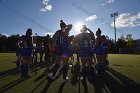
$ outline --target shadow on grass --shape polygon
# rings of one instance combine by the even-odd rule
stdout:
[[[56,79],[57,80],[61,75],[61,73],[59,73],[56,77],[55,80],[54,80],[53,80],[48,77],[48,81],[46,85],[42,90],[40,93],[47,93],[48,90],[50,86],[53,82],[55,82]],[[32,91],[32,93],[33,93],[33,92]]]
[[[113,66],[119,66],[130,67],[134,67],[131,65],[123,65],[113,64]]]
[[[31,91],[30,93],[34,93],[35,91],[46,79],[44,79],[36,85]]]
[[[87,84],[83,82],[82,82],[84,89],[84,93],[89,93]]]
[[[108,71],[116,77],[124,84],[125,90],[129,91],[126,93],[139,93],[140,91],[140,84],[139,84],[127,77],[120,73],[116,71],[111,68],[108,68]]]
[[[54,81],[53,81],[50,79],[48,79],[48,83],[46,85],[40,93],[47,93],[48,90],[50,86]]]
[[[102,82],[102,86],[104,89],[104,90],[108,92],[109,91],[111,93],[128,93],[126,89],[125,91],[125,87],[122,85],[121,84],[119,80],[120,79],[116,80],[116,78],[115,78],[109,74],[107,73],[106,73],[100,77],[99,78],[100,81],[97,81],[100,82],[101,81]]]
[[[19,73],[19,71],[16,71],[16,68],[12,68],[14,69],[5,70],[7,71],[0,72],[0,78],[6,77],[10,75],[14,75]]]
[[[140,84],[138,84],[127,77],[123,75],[122,74],[117,72],[110,68],[109,67],[107,71],[106,72],[106,73],[98,75],[98,74],[95,75],[95,79],[93,82],[91,79],[89,76],[90,76],[87,70],[87,78],[90,83],[92,83],[95,90],[95,93],[104,93],[105,90],[108,93],[139,93],[140,89]],[[78,65],[74,65],[71,72],[72,72],[71,81],[72,85],[76,85],[78,82],[79,73],[78,69]],[[84,88],[84,93],[88,93],[88,86],[87,86],[83,84]]]
[[[5,70],[7,71],[0,72],[0,78],[6,77],[10,75],[14,75],[19,73],[21,71],[17,71],[16,68],[12,68],[14,69]],[[45,68],[47,65],[47,63],[45,62],[39,62],[36,64],[36,68],[39,68],[37,67],[41,68]],[[52,65],[54,62],[54,61],[49,63]],[[36,69],[36,71],[40,70],[41,69]],[[35,72],[33,71],[29,72],[31,73]],[[32,65],[30,69],[31,71],[32,67]]]
[[[99,75],[95,77],[95,81],[93,82],[92,82],[95,89],[95,93],[104,93],[102,90],[106,91],[108,93],[139,93],[140,89],[140,85],[137,84],[133,82],[133,84],[131,80],[131,83],[129,79],[128,81],[128,78],[120,73],[117,72],[112,69],[109,69],[109,71],[105,71],[107,72],[101,75]]]
[[[34,81],[35,82],[39,81],[40,80],[45,77],[45,74],[43,73],[37,77]]]
[[[63,89],[65,85],[65,83],[62,83],[59,88],[58,93],[62,93]]]
[[[1,93],[10,89],[11,88],[24,81],[21,77],[20,79],[18,79],[6,85],[1,87],[0,89],[0,93]]]
[[[76,63],[76,64],[72,66],[71,71],[71,75],[72,73],[71,78],[71,84],[75,86],[79,81],[78,78],[79,80],[79,75],[81,75],[80,71],[80,67],[78,63]]]

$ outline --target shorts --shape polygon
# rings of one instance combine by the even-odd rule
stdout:
[[[21,49],[17,49],[16,52],[16,56],[21,56]]]
[[[77,52],[78,56],[81,57],[92,57],[93,52],[93,48],[91,47],[80,47],[78,51]]]
[[[33,52],[31,48],[22,48],[21,51],[21,56],[32,56]]]
[[[96,55],[104,55],[105,53],[104,54],[104,49],[102,47],[98,47],[97,49],[96,47],[95,53],[96,51]]]
[[[108,54],[108,49],[106,48],[104,48],[104,54]]]
[[[56,56],[62,56],[71,57],[73,54],[73,50],[72,50],[67,47],[58,47],[56,52]]]

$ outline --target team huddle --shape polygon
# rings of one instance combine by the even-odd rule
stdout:
[[[82,78],[81,78],[84,83],[86,83],[87,73],[87,71],[89,71],[91,80],[94,81],[95,79],[95,75],[104,73],[109,64],[108,59],[108,53],[109,45],[108,41],[104,35],[101,35],[102,32],[99,27],[96,32],[96,39],[93,32],[88,28],[84,24],[82,27],[79,34],[74,36],[74,35],[69,36],[69,32],[70,32],[73,26],[72,24],[68,24],[68,25],[62,20],[60,20],[60,30],[57,30],[53,36],[52,39],[52,43],[48,42],[49,44],[47,48],[47,50],[49,50],[48,56],[47,58],[51,59],[52,56],[50,56],[52,52],[50,52],[51,51],[54,49],[55,49],[55,54],[56,56],[55,63],[52,68],[52,74],[49,78],[52,80],[54,80],[57,72],[60,66],[61,66],[61,68],[63,76],[62,82],[64,83],[68,80],[67,76],[69,65],[69,59],[70,57],[73,61],[73,55],[76,54],[77,58],[77,63],[78,61],[80,65],[81,63],[81,68]],[[32,29],[27,29],[26,34],[25,36],[21,36],[20,39],[17,44],[18,48],[17,51],[18,61],[20,65],[19,67],[20,69],[21,77],[26,78],[30,77],[29,76],[28,74],[29,70],[29,65],[33,58],[33,51],[34,49],[33,44]],[[47,69],[49,67],[48,65]]]

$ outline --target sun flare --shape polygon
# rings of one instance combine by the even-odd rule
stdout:
[[[79,22],[75,24],[75,28],[77,31],[81,31],[80,30],[82,27],[83,23]]]

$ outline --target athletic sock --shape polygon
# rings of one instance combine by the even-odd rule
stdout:
[[[105,62],[102,62],[101,65],[101,72],[103,72],[104,74],[105,70],[105,64],[106,66]]]
[[[24,77],[24,65],[22,63],[20,66],[21,77]]]
[[[16,61],[16,70],[19,71],[20,69],[20,62],[18,61]]]
[[[98,63],[98,68],[97,69],[98,73],[101,73],[102,71],[102,64],[100,63]]]
[[[56,76],[55,75],[59,67],[59,64],[55,64],[55,66],[53,68],[53,72],[52,76]]]
[[[63,79],[66,79],[67,74],[68,70],[68,66],[69,65],[65,64],[63,66]]]
[[[24,67],[25,78],[28,78],[29,74],[28,76],[29,68],[28,64],[25,64]]]
[[[95,78],[95,71],[93,66],[91,66],[90,69],[90,75],[93,81]]]
[[[82,71],[83,81],[86,82],[86,78],[87,74],[86,67],[82,67]]]

